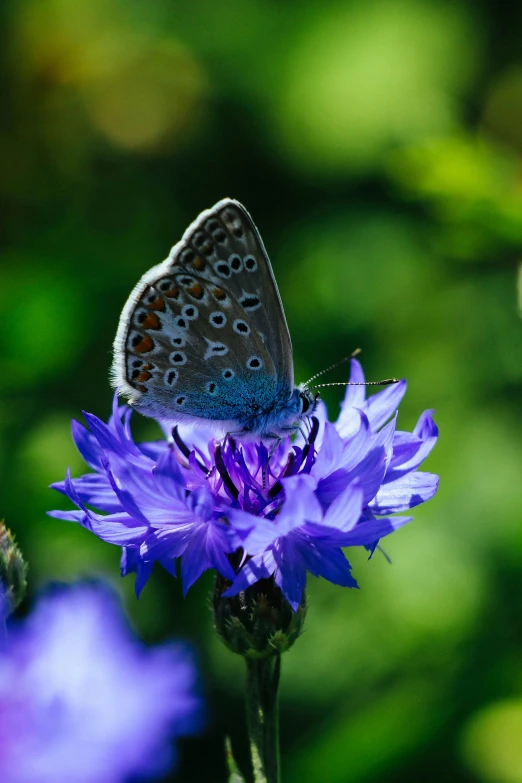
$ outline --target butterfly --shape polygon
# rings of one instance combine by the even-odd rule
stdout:
[[[291,341],[282,303],[269,259],[256,226],[245,208],[237,201],[226,198],[200,214],[163,262],[147,271],[135,287],[123,309],[114,343],[114,358],[111,373],[112,385],[143,415],[181,423],[207,421],[228,434],[279,439],[297,430],[302,420],[312,415],[318,397],[304,386],[295,386]]]

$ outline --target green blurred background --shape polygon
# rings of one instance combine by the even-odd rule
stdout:
[[[240,761],[247,759],[242,699],[243,663],[215,640],[207,601],[213,578],[206,574],[183,601],[179,583],[157,569],[138,603],[133,596],[133,578],[118,578],[119,551],[77,527],[44,516],[47,509],[68,504],[46,488],[71,466],[74,476],[85,470],[70,439],[70,419],[85,409],[106,419],[112,399],[107,379],[111,347],[121,307],[143,271],[162,260],[196,214],[226,195],[242,200],[255,218],[272,260],[291,329],[298,382],[360,346],[367,377],[406,376],[410,387],[400,413],[399,428],[411,429],[422,409],[434,407],[442,438],[426,467],[442,476],[439,495],[415,514],[415,522],[385,542],[392,566],[381,555],[368,562],[361,552],[350,553],[362,590],[353,592],[310,579],[307,631],[283,661],[282,744],[285,782],[372,783],[439,780],[513,783],[522,782],[522,559],[520,402],[522,334],[517,297],[517,276],[522,250],[522,5],[518,2],[413,0],[193,0],[3,0],[0,8],[2,45],[0,144],[1,257],[0,268],[2,515],[16,534],[30,564],[30,587],[33,595],[46,580],[101,574],[113,579],[142,638],[155,642],[173,634],[190,639],[199,652],[211,714],[207,735],[185,743],[176,781],[225,781],[223,737],[230,733]],[[155,438],[154,424],[135,415],[135,433]],[[331,416],[337,416],[340,390],[327,390]]]

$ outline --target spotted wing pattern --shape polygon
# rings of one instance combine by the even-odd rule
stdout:
[[[245,209],[236,201],[225,199],[201,214],[189,228],[165,261],[145,274],[132,293],[122,313],[114,346],[113,383],[138,410],[148,415],[169,419],[191,416],[230,422],[238,421],[255,399],[266,405],[281,387],[293,390],[293,369],[290,337],[271,266],[257,229]]]

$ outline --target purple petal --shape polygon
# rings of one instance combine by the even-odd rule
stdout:
[[[101,539],[108,543],[122,546],[135,545],[140,543],[150,533],[150,528],[146,525],[124,513],[102,516],[88,512],[89,529]]]
[[[374,432],[380,429],[395,413],[406,391],[407,385],[405,379],[399,382],[388,386],[378,393],[371,396],[366,402],[364,408],[370,422],[371,427]]]
[[[342,493],[350,482],[350,475],[349,471],[341,469],[334,472],[325,478],[321,479],[318,483],[316,495],[322,505],[325,509],[331,504],[340,493]]]
[[[423,412],[414,428],[413,433],[422,440],[426,440],[438,435],[438,429],[433,419],[434,410],[430,409]]]
[[[354,468],[356,464],[360,462],[366,454],[371,445],[371,432],[369,420],[363,411],[354,409],[354,414],[358,421],[358,427],[354,434],[349,438],[345,439],[343,443],[343,452],[339,464],[335,467],[350,470]]]
[[[435,495],[440,480],[437,475],[425,472],[416,472],[407,474],[395,481],[384,484],[370,504],[372,511],[376,514],[388,514],[406,510],[430,499]]]
[[[361,408],[365,401],[365,395],[366,389],[364,385],[347,385],[345,396],[341,408],[341,412],[337,422],[337,430],[343,429],[343,420],[347,414],[351,418],[351,408]],[[353,357],[350,363],[350,371],[349,384],[364,384],[365,378],[361,364]]]
[[[132,411],[128,405],[119,406],[118,401],[118,394],[116,391],[113,397],[112,410],[112,414],[109,420],[108,425],[109,429],[113,431],[117,439],[120,443],[125,445],[128,451],[136,456],[140,456],[140,451],[134,442],[130,430],[129,422]],[[125,422],[125,426],[121,421]]]
[[[110,468],[107,462],[106,467],[106,472],[112,487],[123,509],[131,516],[141,521],[142,524],[148,527],[149,523],[134,500],[130,492],[118,486]]]
[[[135,592],[138,600],[152,572],[155,563],[150,563],[140,562],[137,566],[136,571]]]
[[[79,522],[89,529],[106,542],[123,545],[137,543],[150,531],[145,519],[145,526],[141,520],[137,520],[125,513],[114,514],[106,516],[96,514],[87,509],[75,491],[70,475],[70,468],[66,472],[65,487],[66,491],[70,499],[84,512],[84,516]]]
[[[338,542],[340,546],[363,546],[372,545],[381,538],[391,533],[411,521],[412,517],[388,517],[360,522],[355,528],[348,532],[343,534],[339,534]]]
[[[142,541],[139,551],[140,557],[145,561],[149,561],[158,560],[164,558],[176,558],[182,555],[188,546],[193,528],[188,526],[183,528],[169,528],[151,533]]]
[[[438,434],[438,429],[431,416],[431,411],[426,411],[421,416],[413,434],[405,432],[395,434],[393,445],[393,454],[385,481],[392,481],[398,478],[406,472],[417,469],[429,454],[437,442]]]
[[[147,442],[137,444],[140,454],[143,454],[148,459],[155,463],[157,463],[161,457],[169,447],[166,441],[161,440],[147,443]]]
[[[208,555],[213,567],[224,576],[231,581],[235,578],[235,572],[226,554],[234,551],[237,547],[233,539],[229,534],[225,526],[216,523],[207,526],[207,539],[206,546]]]
[[[328,422],[325,422],[324,437],[313,468],[313,475],[319,479],[332,473],[336,468],[340,467],[340,463],[342,458],[344,447],[343,441],[332,424]]]
[[[123,443],[119,441],[114,433],[107,425],[94,415],[84,411],[83,414],[91,431],[95,437],[103,451],[113,451],[123,456],[127,454],[128,450]]]
[[[140,558],[136,550],[131,548],[123,548],[120,564],[120,571],[122,577],[132,573],[136,573],[135,591],[138,599],[142,591],[152,572],[154,564],[153,562],[149,563],[143,562]]]
[[[202,486],[191,493],[188,499],[188,504],[194,515],[196,517],[202,521],[206,522],[212,517],[213,509],[213,497],[207,486]]]
[[[105,470],[109,465],[111,486],[115,481],[117,485],[140,499],[140,505],[143,509],[147,501],[154,507],[168,502],[163,494],[158,493],[158,487],[155,481],[153,472],[154,464],[143,456],[138,459],[130,454],[122,455],[115,452],[107,452],[104,458]]]
[[[275,561],[273,552],[269,550],[253,557],[243,566],[241,570],[236,576],[232,584],[223,594],[224,597],[232,596],[246,589],[251,585],[262,579],[268,578],[275,572],[277,565]]]
[[[75,479],[71,479],[72,484],[78,497],[80,498],[82,502],[109,513],[117,512],[122,510],[121,504],[118,500],[106,475],[100,475],[95,473],[91,473]],[[65,487],[65,482],[59,482],[50,486],[63,494],[68,494]]]
[[[72,436],[76,446],[81,455],[89,467],[95,470],[102,470],[102,465],[101,460],[103,452],[98,442],[92,433],[78,421],[73,420],[71,425],[72,431]]]
[[[312,547],[301,546],[300,550],[308,571],[317,577],[322,577],[335,584],[348,587],[358,587],[357,583],[351,573],[351,566],[341,549],[326,546]]]
[[[279,542],[279,547],[274,552],[275,559],[278,567],[275,573],[275,582],[279,586],[288,602],[294,611],[297,611],[302,601],[304,589],[306,585],[306,569],[299,550],[293,541],[284,539]]]
[[[73,522],[81,524],[85,516],[85,512],[81,510],[64,511],[60,510],[53,510],[46,512],[48,516],[62,520],[67,521]]]
[[[365,458],[352,470],[347,473],[347,483],[351,483],[357,481],[362,488],[364,493],[364,502],[367,503],[374,497],[382,483],[392,452],[392,445],[396,422],[396,417],[376,435],[369,452]]]
[[[342,531],[347,531],[352,529],[357,523],[361,515],[363,500],[363,490],[356,484],[352,484],[347,487],[330,505],[323,518],[322,525],[335,528]]]
[[[275,542],[282,534],[277,522],[268,518],[258,518],[255,526],[247,535],[243,540],[243,546],[246,552],[250,555],[256,554],[265,550]]]
[[[295,476],[288,477],[281,480],[285,494],[285,502],[279,515],[276,519],[277,526],[283,536],[289,531],[297,527],[306,521],[316,522],[322,519],[322,510],[314,491],[317,485],[313,476],[300,474]]]
[[[232,580],[235,576],[235,572],[222,550],[228,548],[225,536],[223,535],[224,531],[217,526],[203,523],[192,537],[183,555],[181,569],[183,584],[183,589],[185,596],[188,590],[205,570],[217,566],[216,558],[219,563],[219,570],[223,569],[223,575]]]
[[[244,532],[248,532],[258,525],[264,519],[244,511],[237,509],[231,508],[223,511],[223,515],[234,529],[242,533]]]
[[[170,558],[160,558],[159,561],[162,567],[172,576],[177,577],[177,560]]]
[[[167,497],[172,497],[182,500],[185,495],[185,486],[182,472],[173,450],[169,447],[160,457],[157,464],[153,470],[153,474],[155,481],[155,485],[160,492]]]

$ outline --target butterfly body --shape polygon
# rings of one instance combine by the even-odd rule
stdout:
[[[225,199],[201,214],[171,251],[167,259],[147,272],[135,287],[123,309],[115,341],[112,374],[113,385],[143,414],[168,421],[210,422],[223,432],[270,437],[286,434],[314,411],[315,397],[308,390],[294,385],[291,342],[281,302],[269,260],[256,227],[244,207],[233,199]]]

